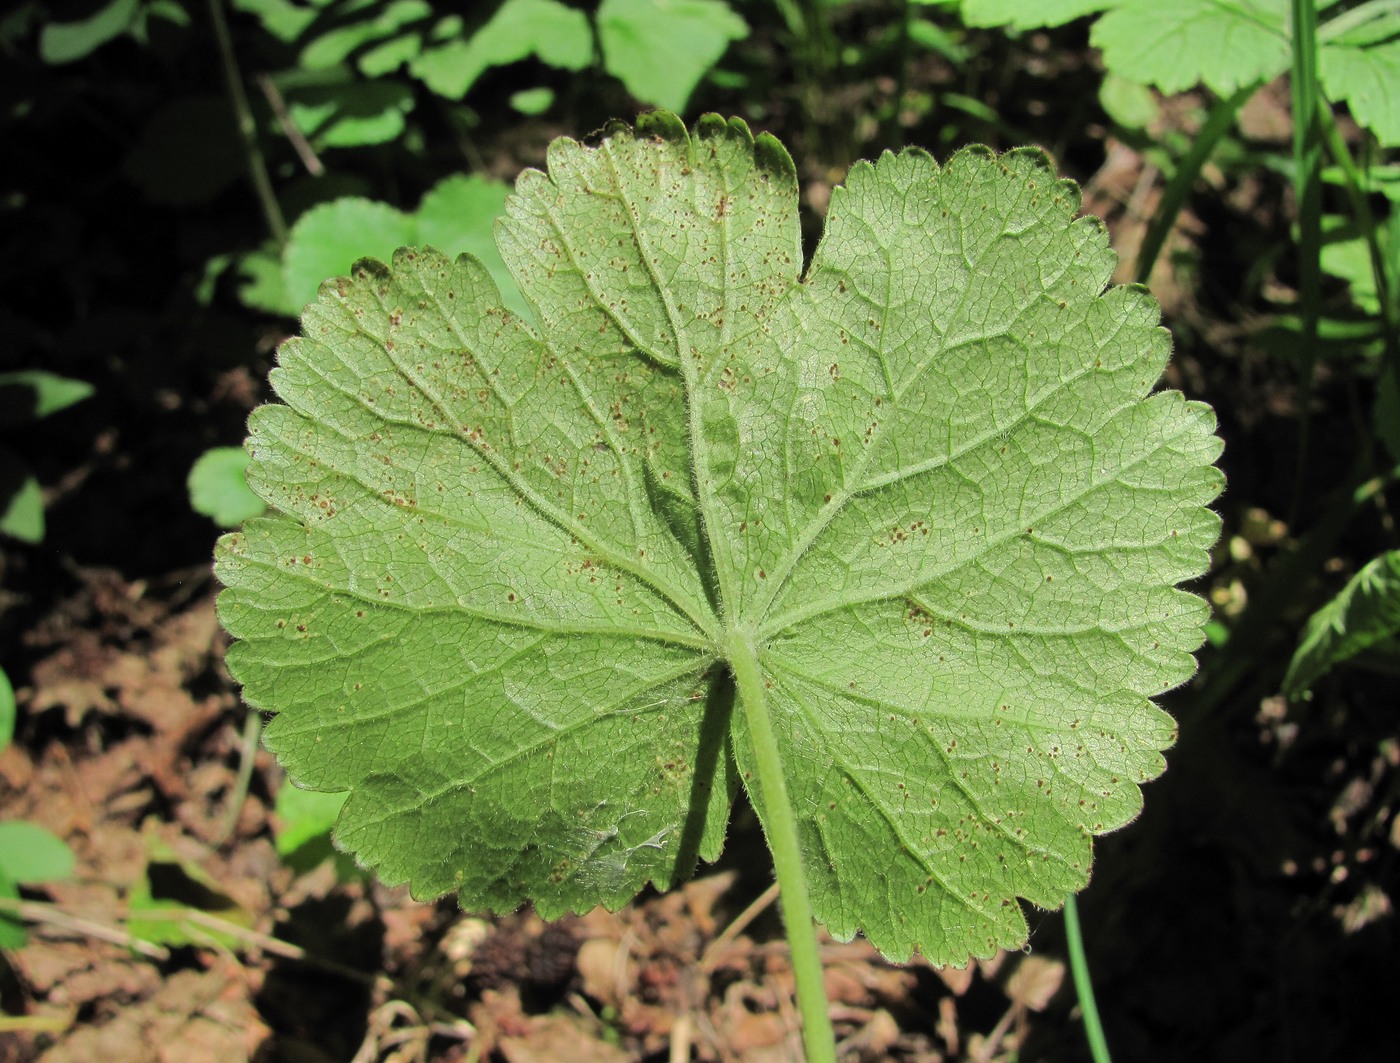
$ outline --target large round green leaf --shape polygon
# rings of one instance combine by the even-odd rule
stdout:
[[[1151,699],[1190,677],[1207,606],[1175,585],[1202,572],[1219,524],[1206,507],[1221,487],[1211,411],[1172,392],[1152,393],[1171,348],[1152,298],[1140,287],[1106,289],[1115,262],[1101,223],[1077,216],[1079,193],[1037,151],[962,150],[943,166],[916,150],[857,165],[832,199],[825,237],[803,273],[794,167],[778,141],[710,115],[689,134],[672,115],[654,114],[592,146],[556,141],[545,172],[523,174],[497,233],[501,253],[533,308],[535,328],[503,309],[487,272],[476,260],[406,250],[323,289],[273,375],[280,400],[252,416],[250,482],[278,514],[220,542],[221,616],[236,639],[228,660],[252,705],[277,712],[267,739],[294,777],[313,789],[351,792],[335,834],[390,881],[410,880],[420,896],[458,889],[466,906],[504,909],[532,899],[544,915],[626,901],[648,880],[664,887],[719,851],[734,786],[745,784],[766,816],[748,718],[760,711],[775,735],[816,913],[841,938],[862,930],[888,955],[958,962],[1025,939],[1018,896],[1052,907],[1088,880],[1092,836],[1131,820],[1175,730]],[[734,648],[761,693],[736,712],[727,656]]]

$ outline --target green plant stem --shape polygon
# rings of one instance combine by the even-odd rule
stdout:
[[[796,823],[788,797],[781,759],[766,705],[765,688],[752,633],[746,630],[729,631],[725,647],[747,727],[756,767],[768,840],[773,857],[803,1025],[803,1039],[808,1063],[835,1063],[835,1040],[829,1017],[813,915],[802,865]]]
[[[40,1034],[61,1034],[70,1029],[76,1008],[74,1012],[58,1015],[17,1016],[9,1015],[0,1015],[0,1034],[7,1033]]]
[[[248,175],[261,209],[270,234],[280,249],[287,241],[288,229],[274,190],[264,157],[257,136],[257,128],[244,87],[234,51],[231,35],[222,9],[222,0],[208,0],[208,7],[218,47],[225,86],[237,120],[238,129],[244,144]]]
[[[1379,230],[1363,187],[1363,176],[1336,124],[1335,119],[1329,108],[1320,109],[1321,136],[1328,153],[1343,173],[1345,189],[1354,219],[1367,246],[1382,317],[1386,328],[1387,354],[1391,353],[1400,318],[1400,306],[1392,296],[1393,285],[1385,248],[1381,244]]]
[[[1134,278],[1140,283],[1147,282],[1168,236],[1206,162],[1223,136],[1233,127],[1237,115],[1244,102],[1259,88],[1256,83],[1238,89],[1230,98],[1217,101],[1197,135],[1189,151],[1180,161],[1164,189],[1157,209],[1140,246]]]
[[[114,944],[130,949],[134,953],[159,961],[169,959],[169,950],[160,945],[137,938],[122,928],[114,928],[66,911],[53,905],[16,898],[0,897],[0,913],[14,919],[32,923],[49,925],[63,931]]]
[[[87,920],[53,904],[0,897],[0,912],[33,923],[51,925],[71,932],[122,945],[150,958],[160,960],[168,958],[169,952],[165,947],[142,939],[129,930],[131,922],[186,924],[237,940],[279,958],[305,964],[379,990],[391,990],[395,987],[387,976],[362,970],[310,952],[299,946],[196,908],[147,909],[125,915],[125,926],[113,927]]]
[[[1071,971],[1093,1060],[1097,1063],[1111,1063],[1108,1046],[1102,1027],[1088,968],[1075,895],[1071,894],[1066,898],[1064,913]]]
[[[1333,40],[1371,20],[1382,17],[1390,13],[1394,7],[1394,0],[1369,0],[1359,6],[1329,19],[1327,23],[1318,28],[1318,39],[1325,42]]]
[[[256,710],[249,709],[243,729],[238,772],[226,812],[217,837],[217,844],[222,845],[232,837],[248,794],[262,731],[262,714]]]
[[[1310,411],[1321,302],[1321,144],[1319,114],[1321,98],[1317,80],[1317,14],[1315,0],[1292,0],[1292,87],[1294,187],[1299,218],[1298,273],[1303,357],[1300,369],[1299,434],[1294,499],[1288,523],[1293,524],[1305,489],[1305,470],[1310,438]]]

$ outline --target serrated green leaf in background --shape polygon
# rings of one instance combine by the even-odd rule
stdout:
[[[1319,51],[1319,77],[1331,98],[1345,101],[1357,122],[1371,130],[1384,146],[1400,145],[1400,39],[1364,47],[1353,47],[1326,43]]]
[[[459,33],[425,47],[421,55],[409,61],[409,70],[437,94],[450,99],[460,99],[487,69],[520,61],[532,55],[551,66],[577,72],[592,62],[593,38],[587,15],[556,0],[506,0],[485,24],[469,35]]]
[[[966,25],[978,27],[993,27],[1007,25],[1019,30],[1037,29],[1057,26],[1086,15],[1098,13],[1116,6],[1124,0],[1041,0],[1032,4],[1022,0],[961,0],[961,16]]]
[[[1271,80],[1289,69],[1291,56],[1291,0],[1122,0],[1093,24],[1091,43],[1102,50],[1107,69],[1172,94],[1202,84],[1224,98],[1247,86]],[[1319,5],[1335,15],[1319,29],[1318,67],[1321,84],[1334,102],[1346,102],[1356,120],[1369,128],[1384,145],[1400,143],[1400,45],[1393,37],[1400,20],[1389,5],[1373,4],[1336,14],[1337,3]]]
[[[293,226],[283,257],[283,278],[287,301],[283,311],[295,313],[313,299],[322,281],[345,274],[359,257],[389,257],[397,247],[418,244],[434,246],[448,254],[472,253],[485,263],[505,295],[505,305],[518,313],[526,313],[525,305],[495,246],[492,227],[502,211],[508,190],[502,183],[475,176],[456,175],[444,179],[426,193],[415,212],[409,214],[387,204],[358,197],[345,197],[311,208]]]
[[[700,79],[723,55],[731,43],[748,35],[748,24],[723,0],[603,0],[597,11],[598,34],[607,71],[620,79],[637,100],[678,112],[683,111]]]
[[[191,507],[197,512],[209,517],[222,527],[233,528],[265,511],[265,504],[247,485],[245,474],[249,459],[246,451],[240,447],[217,447],[206,451],[196,460],[187,478],[187,486]]]
[[[1241,87],[1271,79],[1288,68],[1291,54],[1287,29],[1289,0],[1175,0],[1167,4],[1157,0],[1127,0],[1095,21],[1090,42],[1102,50],[1107,68],[1145,84],[1152,84],[1165,93],[1179,93],[1202,83],[1219,95],[1228,96]]]
[[[1293,699],[1306,694],[1319,679],[1336,665],[1353,658],[1367,649],[1400,633],[1400,551],[1390,551],[1374,559],[1361,569],[1336,596],[1309,619],[1283,682],[1283,692]]]
[[[856,165],[832,198],[825,235],[803,276],[796,170],[780,143],[712,115],[688,134],[676,117],[658,112],[590,147],[556,140],[545,172],[523,173],[497,233],[501,251],[537,313],[538,331],[506,311],[481,264],[408,249],[322,290],[272,377],[280,400],[250,418],[251,484],[276,511],[219,543],[220,617],[236,641],[227,658],[251,705],[276,713],[266,740],[296,780],[320,791],[350,790],[336,837],[383,877],[426,897],[455,889],[466,907],[510,910],[529,898],[544,916],[626,902],[648,881],[664,888],[719,853],[735,787],[746,786],[767,827],[794,821],[815,915],[840,939],[862,930],[886,956],[958,963],[1025,940],[1019,896],[1051,908],[1088,880],[1092,836],[1130,821],[1175,729],[1151,699],[1190,677],[1208,607],[1175,585],[1204,571],[1219,522],[1206,507],[1221,488],[1212,412],[1174,392],[1152,393],[1171,349],[1155,303],[1141,287],[1106,288],[1116,261],[1098,220],[1078,217],[1079,193],[1038,151],[962,150],[942,167],[917,149]],[[764,774],[789,803],[768,805]]]

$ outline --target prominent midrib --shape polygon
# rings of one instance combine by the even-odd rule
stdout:
[[[985,908],[976,904],[976,893],[970,899],[953,887],[937,862],[931,858],[925,845],[920,845],[909,837],[899,816],[885,803],[872,796],[871,789],[863,771],[853,768],[837,757],[830,744],[825,742],[826,735],[820,715],[813,712],[809,705],[776,676],[774,680],[816,734],[822,737],[825,751],[830,754],[832,767],[838,768],[898,842],[905,856],[917,863],[926,875],[934,880],[949,900],[995,925],[998,907]],[[981,818],[989,819],[979,806],[969,798]]]
[[[421,806],[454,791],[469,790],[492,775],[511,771],[514,766],[553,744],[589,728],[608,724],[620,717],[637,716],[654,711],[664,710],[669,703],[665,701],[629,711],[623,708],[581,717],[564,725],[543,729],[536,738],[516,746],[497,759],[488,760],[483,756],[484,763],[473,773],[455,778],[431,790],[420,791],[412,800]],[[709,664],[706,660],[688,661],[648,678],[626,694],[630,699],[674,683],[690,675],[701,676]],[[385,806],[382,815],[360,821],[361,826],[372,823],[382,823],[403,810]]]
[[[464,616],[490,624],[536,632],[555,637],[586,636],[618,637],[658,643],[706,653],[713,652],[713,640],[703,635],[690,635],[647,627],[630,628],[609,620],[593,623],[532,620],[456,601],[419,605],[384,600],[362,591],[354,591],[347,587],[333,587],[299,571],[286,569],[276,563],[246,555],[237,559],[240,563],[274,572],[283,579],[291,579],[321,591],[325,596],[372,606],[378,612],[404,613],[410,618],[448,616]],[[264,610],[281,614],[285,609]],[[346,655],[336,654],[332,659],[339,659]]]
[[[819,598],[806,602],[765,620],[761,630],[762,637],[767,638],[818,615],[907,595],[919,588],[946,577],[976,559],[1026,533],[1019,522],[1013,522],[1003,534],[985,540],[977,551],[958,557],[952,562],[935,570],[892,585],[887,584],[862,594],[837,599]],[[1116,482],[1124,475],[1151,458],[1180,435],[1180,431],[1164,439],[1158,447],[1146,450],[1134,460],[1114,470],[1113,475],[1092,482],[1081,492],[1063,502],[1028,516],[1032,526],[1060,515],[1106,485]],[[1138,399],[1119,408],[1113,416],[1144,400]],[[847,498],[860,492],[851,492]]]
[[[732,604],[738,600],[737,577],[725,537],[714,535],[716,520],[708,488],[710,479],[701,413],[699,368],[693,358],[685,357],[690,346],[689,334],[673,301],[669,287],[657,273],[648,242],[637,219],[637,213],[608,141],[603,147],[620,199],[625,207],[638,253],[664,307],[676,347],[676,353],[683,381],[686,410],[689,461],[703,538],[707,544],[719,598],[720,624],[732,614]],[[728,304],[728,280],[731,266],[728,213],[720,218],[722,296],[721,312],[727,324],[731,316]]]
[[[1032,402],[1007,425],[992,426],[951,453],[865,481],[863,477],[886,434],[902,399],[937,359],[932,353],[911,377],[896,389],[889,372],[888,353],[884,347],[891,301],[890,290],[893,268],[889,248],[882,246],[886,259],[886,296],[882,308],[881,346],[872,352],[879,362],[889,390],[886,399],[891,405],[891,412],[879,424],[851,474],[798,537],[770,577],[755,604],[755,616],[765,617],[807,551],[851,498],[945,466],[984,444],[988,440],[1016,428],[1065,387],[1099,370],[1096,366],[1085,365],[1081,370],[1060,379]],[[973,341],[963,340],[935,353],[941,355]],[[791,298],[803,298],[808,289],[800,284],[793,291]],[[764,634],[771,634],[778,627],[770,620],[763,622]],[[1017,315],[1024,314],[1035,301],[1031,300]],[[846,272],[834,266],[836,272]]]
[[[717,636],[710,622],[710,613],[678,587],[673,587],[652,569],[638,564],[628,555],[611,547],[579,522],[570,518],[543,497],[512,469],[496,449],[484,450],[469,439],[434,388],[400,359],[395,349],[385,349],[388,359],[398,373],[432,405],[452,437],[463,441],[524,501],[544,520],[565,532],[596,553],[600,560],[651,588],[712,643]],[[425,284],[424,293],[432,298],[442,317],[464,350],[476,357],[480,354],[462,336],[448,310]],[[409,428],[430,432],[434,429],[405,424]]]

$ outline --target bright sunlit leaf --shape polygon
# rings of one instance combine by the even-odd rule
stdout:
[[[1107,288],[1116,261],[1098,220],[1078,217],[1079,193],[1037,150],[964,149],[942,166],[917,149],[856,165],[832,198],[824,238],[804,273],[793,162],[776,139],[709,115],[689,134],[674,116],[657,112],[591,146],[556,140],[545,172],[523,173],[497,231],[501,253],[532,307],[534,327],[504,309],[488,273],[476,260],[408,249],[324,287],[272,376],[279,399],[251,417],[249,482],[275,511],[220,541],[221,618],[236,641],[227,658],[251,705],[276,713],[267,740],[294,778],[315,791],[350,791],[335,836],[389,882],[409,881],[419,897],[457,890],[464,906],[504,910],[531,899],[545,916],[626,902],[649,880],[663,889],[720,851],[734,792],[759,780],[725,656],[742,644],[757,656],[817,916],[841,939],[863,930],[886,955],[958,962],[1025,940],[1019,896],[1051,908],[1088,881],[1092,836],[1130,821],[1175,729],[1151,699],[1190,677],[1208,608],[1175,585],[1204,571],[1219,522],[1206,508],[1221,488],[1212,411],[1155,387],[1171,349],[1154,301],[1142,287]]]

